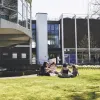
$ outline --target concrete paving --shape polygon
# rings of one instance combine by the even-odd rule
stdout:
[[[37,74],[32,74],[34,75],[28,75],[20,76],[8,77],[0,77],[0,79],[11,79],[22,78],[26,78],[37,77]]]

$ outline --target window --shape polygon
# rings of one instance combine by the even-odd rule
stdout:
[[[32,29],[36,29],[36,24],[32,24]]]
[[[50,45],[50,40],[48,40],[48,45]]]
[[[57,30],[55,30],[55,35],[58,35],[59,33],[59,31]]]
[[[55,23],[53,24],[48,24],[48,41],[49,39],[48,44],[49,48],[59,48],[59,24]]]
[[[55,31],[51,31],[51,34],[55,34]]]
[[[3,53],[4,56],[9,54],[7,53]]]
[[[36,30],[32,30],[32,37],[35,42],[36,39]]]
[[[51,30],[54,30],[54,24],[51,25]]]
[[[59,31],[59,24],[55,24],[55,30],[58,31]]]
[[[26,53],[22,53],[21,56],[21,58],[25,59],[26,57]]]
[[[50,31],[50,24],[48,24],[48,31]]]
[[[17,59],[17,53],[13,53],[12,56],[12,58]]]

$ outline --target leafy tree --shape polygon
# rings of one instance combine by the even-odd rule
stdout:
[[[88,48],[88,36],[85,34],[83,38],[79,43],[78,48]],[[94,39],[92,33],[90,36],[90,47],[93,48],[97,48],[98,46],[96,40]]]

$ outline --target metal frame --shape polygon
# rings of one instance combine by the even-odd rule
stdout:
[[[76,14],[75,16],[75,48],[76,60],[76,65],[78,63],[77,56],[77,23]]]
[[[76,61],[76,65],[78,63],[78,59],[77,54],[79,48],[77,48],[77,18],[79,17],[76,17],[80,14],[74,15],[76,14],[66,14],[65,12],[65,14],[63,13],[60,18],[61,20],[61,31],[62,35],[61,33],[62,39],[62,63],[64,63],[64,40],[63,35],[64,37],[63,27],[64,29],[63,22],[63,18],[67,18],[66,15],[70,15],[70,17],[68,17],[69,18],[74,18],[75,20],[75,47]],[[87,20],[87,27],[88,31],[87,29],[88,33],[88,59],[90,63],[91,60],[91,53],[90,40],[90,21],[89,23],[90,16],[89,18],[90,15],[88,11],[88,16],[83,18],[86,18]],[[89,7],[88,10],[89,12]],[[84,14],[82,15],[83,16],[84,16]],[[87,15],[85,15],[85,16],[86,16]],[[73,17],[73,16],[74,16],[75,17]]]
[[[64,33],[63,29],[64,31],[63,20],[63,15],[62,13],[61,20],[61,31],[62,43],[62,63],[64,63],[64,38],[63,35],[64,37]]]

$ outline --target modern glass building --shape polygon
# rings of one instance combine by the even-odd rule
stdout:
[[[100,19],[96,17],[90,17],[86,15],[81,15],[83,16],[77,15],[73,15],[69,16],[68,14],[62,14],[58,20],[53,20],[48,19],[48,17],[46,13],[37,13],[36,15],[36,19],[31,21],[31,17],[32,13],[31,8],[31,0],[0,0],[0,63],[1,65],[13,63],[14,64],[24,64],[22,65],[28,64],[32,64],[32,56],[35,60],[35,63],[39,64],[42,61],[47,61],[52,58],[56,58],[56,60],[57,64],[61,64],[65,62],[71,64],[71,63],[78,64],[94,63],[98,64],[98,60],[100,56],[100,42],[99,38],[100,28],[99,29],[100,23]]]
[[[58,64],[61,64],[65,62],[71,64],[98,64],[99,62],[100,53],[99,42],[99,37],[100,29],[99,31],[100,22],[99,17],[91,17],[91,18],[86,15],[72,15],[64,14],[59,18],[61,19],[55,20],[47,20],[47,33],[48,55],[48,59],[55,58],[56,58]],[[37,38],[37,31],[38,33],[37,24],[36,26],[37,19],[32,21],[32,32],[33,44],[32,49],[33,53],[33,57],[37,57]],[[41,35],[41,38],[45,39],[44,36]],[[43,28],[43,23],[41,27]],[[43,34],[42,31],[41,34]],[[36,59],[37,61],[37,58]]]
[[[32,45],[31,47],[32,41],[32,36],[31,19],[31,1],[33,0],[0,0],[0,64],[1,66],[5,66],[9,65],[9,64],[13,66],[13,64],[17,66],[18,65],[32,64]]]
[[[30,18],[31,20],[31,4],[29,0],[0,0],[0,9],[1,7],[0,12],[0,18],[2,18],[8,20],[12,22],[14,22],[21,25],[22,26],[27,28],[30,29],[31,27],[30,28],[31,24],[30,25],[31,21]]]
[[[60,21],[52,20],[47,20],[47,35],[48,43],[47,41],[48,47],[48,59],[55,58],[59,59],[59,56],[61,59],[61,50],[60,35]],[[36,37],[37,31],[36,24],[36,20],[33,20],[32,23],[32,31],[33,45],[32,44],[33,57],[36,57],[36,53],[37,55],[36,50],[37,52],[36,47]],[[61,61],[60,59],[58,63],[61,63]],[[42,37],[40,38],[45,38],[43,37]]]

